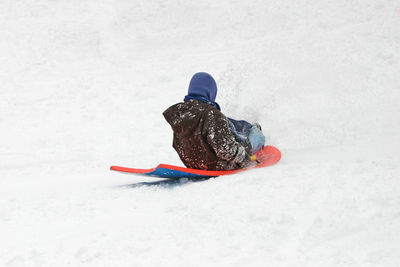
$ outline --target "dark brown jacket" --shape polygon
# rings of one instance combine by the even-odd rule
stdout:
[[[164,117],[171,126],[174,132],[173,145],[185,166],[189,168],[208,170],[230,170],[246,167],[250,162],[251,146],[249,142],[241,143],[237,142],[229,127],[227,119],[219,110],[208,104],[200,102],[196,100],[190,100],[185,102],[176,104],[172,106],[163,112]]]

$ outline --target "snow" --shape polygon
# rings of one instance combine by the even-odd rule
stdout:
[[[399,149],[400,101],[400,6],[395,0],[260,1],[212,0],[187,1],[37,0],[1,0],[0,5],[0,130],[0,266],[368,266],[400,266],[400,224]],[[200,182],[181,181],[177,183],[142,184],[156,180],[110,172],[109,165],[149,168],[161,162],[182,165],[172,146],[172,132],[160,113],[184,97],[191,76],[197,71],[206,71],[215,76],[219,89],[217,99],[224,113],[234,118],[259,121],[269,143],[281,149],[283,158],[276,166]]]

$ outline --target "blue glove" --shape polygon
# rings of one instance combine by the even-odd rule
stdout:
[[[250,130],[249,136],[249,140],[251,144],[252,148],[252,152],[253,154],[255,153],[262,148],[265,143],[265,137],[262,132],[257,126],[253,126]]]

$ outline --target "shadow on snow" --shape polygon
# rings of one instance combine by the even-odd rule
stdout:
[[[211,177],[207,178],[188,178],[170,179],[166,179],[158,181],[148,182],[142,182],[130,184],[115,186],[117,188],[136,188],[145,186],[149,187],[154,186],[158,186],[167,188],[171,188],[179,186],[186,185],[192,183],[202,182],[215,177]]]

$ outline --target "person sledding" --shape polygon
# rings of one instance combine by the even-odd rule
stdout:
[[[251,156],[263,147],[265,142],[265,138],[258,123],[252,124],[243,120],[235,120],[227,117],[222,113],[219,105],[215,101],[217,93],[217,86],[215,81],[211,75],[207,73],[201,72],[195,74],[192,78],[189,85],[188,93],[185,97],[183,102],[178,103],[170,107],[163,112],[164,117],[171,126],[173,131],[173,146],[182,161],[186,167],[194,169],[207,170],[231,170],[245,168],[253,164]]]

